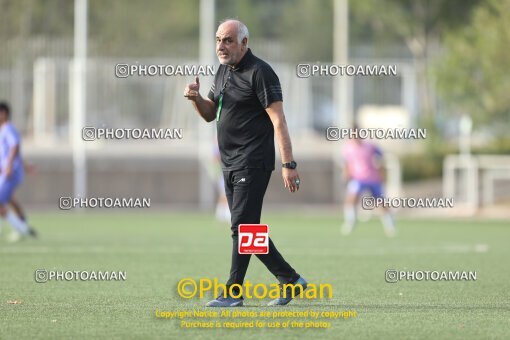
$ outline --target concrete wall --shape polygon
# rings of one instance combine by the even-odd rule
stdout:
[[[125,152],[121,154],[111,155],[93,154],[88,156],[88,197],[151,197],[151,207],[168,208],[184,207],[199,208],[199,163],[197,158],[175,155],[170,156],[132,155]],[[24,183],[15,195],[27,207],[58,209],[59,196],[73,196],[73,171],[71,153],[24,155],[26,159],[37,166],[37,173],[33,175],[26,175]],[[333,172],[332,163],[329,159],[319,158],[308,158],[300,161],[298,167],[302,181],[301,190],[296,194],[291,194],[284,188],[278,161],[276,162],[277,168],[274,172],[265,199],[266,205],[320,204],[332,204],[333,200],[332,176]],[[216,182],[211,181],[211,185],[216,191]]]

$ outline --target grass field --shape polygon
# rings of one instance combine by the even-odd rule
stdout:
[[[228,273],[230,258],[230,242],[229,229],[208,215],[162,214],[141,215],[116,213],[78,215],[71,212],[57,215],[41,214],[30,217],[41,233],[39,241],[29,240],[9,245],[5,240],[6,229],[4,224],[0,249],[0,339],[44,338],[50,339],[106,338],[110,339],[173,338],[207,339],[215,337],[244,339],[314,337],[323,339],[356,338],[390,339],[409,338],[473,339],[510,337],[510,272],[508,262],[510,258],[510,226],[508,222],[484,221],[398,220],[399,234],[396,239],[386,239],[378,220],[363,223],[348,237],[341,237],[339,231],[340,218],[334,216],[314,215],[265,215],[263,221],[271,226],[271,237],[286,259],[311,283],[331,283],[334,290],[334,299],[316,300],[296,300],[280,310],[357,311],[357,318],[331,320],[331,329],[181,329],[179,321],[155,318],[155,309],[171,311],[201,309],[209,298],[185,300],[179,297],[176,291],[177,282],[183,278],[219,277],[222,283]],[[127,272],[127,280],[109,282],[55,281],[36,284],[33,271],[41,268],[52,270],[121,270]],[[477,281],[411,282],[385,283],[385,270],[392,268],[402,270],[477,271]],[[246,278],[252,282],[269,284],[276,282],[257,258],[253,258]],[[274,310],[263,306],[270,300],[246,300],[246,311]]]

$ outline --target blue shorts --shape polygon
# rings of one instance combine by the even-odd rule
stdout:
[[[381,182],[375,182],[361,181],[353,179],[349,181],[347,189],[350,194],[355,194],[358,198],[364,191],[369,191],[373,197],[378,198],[383,198],[383,187]]]
[[[22,171],[16,171],[8,178],[4,174],[0,175],[0,204],[4,205],[8,203],[11,199],[13,194],[16,189],[23,181],[24,175]]]

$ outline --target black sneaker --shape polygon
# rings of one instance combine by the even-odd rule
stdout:
[[[307,288],[307,282],[304,278],[300,277],[299,278],[296,282],[292,284],[294,287],[288,286],[284,295],[283,286],[282,284],[281,296],[280,297],[273,300],[268,303],[268,306],[283,306],[287,304],[296,296]],[[295,286],[301,286],[302,290],[296,287]],[[297,294],[295,295],[293,297],[293,294]]]
[[[210,301],[206,304],[206,307],[239,307],[243,306],[243,299],[241,298],[234,298],[229,296],[225,297],[224,298],[223,293],[214,300]]]

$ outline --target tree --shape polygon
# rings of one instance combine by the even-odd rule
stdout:
[[[332,60],[332,0],[243,0],[217,0],[217,16],[219,20],[229,17],[237,18],[245,23],[248,27],[253,41],[260,45],[266,42],[277,42],[283,52],[281,59],[287,62],[328,61]]]
[[[430,62],[444,32],[466,24],[469,20],[470,13],[474,7],[481,0],[451,0],[447,1],[431,0],[366,0],[362,1],[350,1],[352,15],[354,40],[371,39],[375,42],[385,43],[389,41],[396,42],[400,41],[407,45],[415,60],[417,69],[418,89],[423,113],[429,116],[433,113],[434,101],[431,95],[430,68]]]
[[[497,131],[507,133],[507,129],[510,122],[510,59],[508,55],[508,46],[510,46],[510,0],[489,0],[482,4],[474,11],[471,24],[459,30],[450,33],[445,40],[445,55],[437,66],[436,73],[438,81],[438,88],[448,106],[453,110],[462,111],[470,114],[478,124],[495,126]]]

